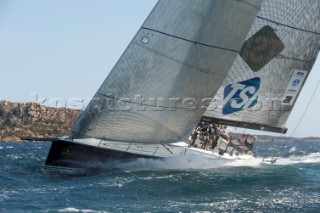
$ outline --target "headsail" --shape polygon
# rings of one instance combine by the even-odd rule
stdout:
[[[160,0],[98,91],[74,127],[70,136],[74,138],[94,138],[145,143],[156,143],[175,142],[187,137],[191,130],[200,119],[207,106],[208,99],[214,96],[225,78],[240,50],[254,20],[261,6],[262,0],[242,0],[238,1],[230,0]],[[203,110],[199,109],[204,104]]]
[[[260,12],[257,17],[247,37],[247,39],[239,55],[235,61],[231,69],[229,74],[220,88],[209,108],[204,115],[204,119],[212,122],[247,128],[285,133],[285,124],[292,109],[297,99],[307,77],[313,66],[318,54],[320,47],[320,0],[288,0],[284,1],[274,0],[265,0]]]

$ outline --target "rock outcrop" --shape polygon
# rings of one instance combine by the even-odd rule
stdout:
[[[36,103],[14,103],[6,101],[0,101],[0,141],[17,141],[21,137],[35,137],[39,138],[46,137],[59,137],[68,134],[70,130],[73,126],[81,114],[81,110],[76,110],[64,108],[52,108]]]
[[[14,103],[6,101],[0,101],[0,141],[9,142],[13,142],[20,141],[20,138],[26,137],[43,138],[53,138],[67,135],[78,119],[82,111],[65,108],[52,108],[36,103]],[[258,135],[258,141],[292,141],[296,140],[303,141],[320,141],[319,137],[299,138],[277,137],[265,135]],[[242,134],[232,133],[233,138],[241,138]]]

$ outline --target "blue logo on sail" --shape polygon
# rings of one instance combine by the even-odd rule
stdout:
[[[300,80],[298,79],[294,80],[292,83],[292,87],[296,87],[300,84]]]
[[[224,104],[223,109],[222,111],[224,115],[230,114],[251,108],[253,108],[258,102],[258,98],[260,86],[261,79],[258,77],[244,81],[231,84],[225,87],[224,94]]]

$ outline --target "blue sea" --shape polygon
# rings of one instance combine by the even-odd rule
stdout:
[[[0,212],[300,212],[320,212],[320,142],[297,142],[257,142],[254,149],[260,157],[277,156],[279,160],[274,164],[261,164],[261,159],[256,159],[219,165],[212,162],[201,161],[189,162],[179,159],[170,159],[166,161],[140,159],[135,162],[113,168],[107,168],[99,173],[82,176],[50,176],[43,173],[42,168],[51,143],[0,143]]]

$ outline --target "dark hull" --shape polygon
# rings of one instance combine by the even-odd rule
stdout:
[[[122,162],[129,162],[135,160],[139,158],[149,158],[158,159],[158,157],[143,155],[109,149],[101,148],[93,146],[86,145],[78,143],[61,140],[53,140],[45,165],[45,170],[51,173],[55,172],[62,173],[72,173],[78,171],[85,172],[89,170],[96,170],[104,168],[112,167],[115,163]]]

